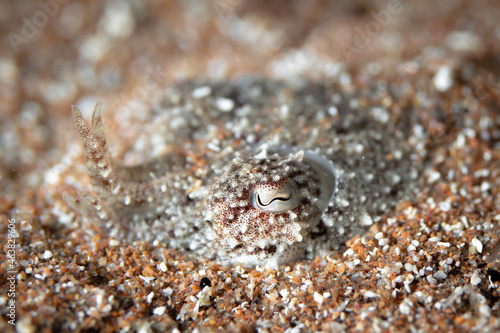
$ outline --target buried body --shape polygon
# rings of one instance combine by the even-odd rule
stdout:
[[[113,159],[107,145],[99,102],[94,112],[91,127],[87,126],[80,111],[73,106],[75,125],[83,141],[88,171],[95,194],[79,192],[79,198],[68,197],[68,202],[86,216],[86,222],[113,237],[130,241],[134,240],[159,241],[167,247],[179,249],[188,255],[203,256],[223,264],[268,265],[273,268],[300,259],[310,259],[338,248],[350,237],[362,233],[397,204],[399,200],[411,200],[418,187],[419,175],[423,165],[425,136],[413,112],[375,106],[362,108],[351,102],[357,96],[338,92],[335,86],[313,85],[306,88],[291,88],[282,83],[246,79],[233,83],[204,85],[189,83],[172,87],[170,92],[180,98],[165,98],[160,111],[164,123],[166,153],[140,164],[128,166]]]

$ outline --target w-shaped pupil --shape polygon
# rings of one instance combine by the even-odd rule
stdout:
[[[257,194],[257,200],[259,205],[263,206],[267,206],[271,205],[274,201],[284,201],[282,202],[288,201],[291,199],[291,195],[288,197],[287,198],[283,197],[275,197],[271,199],[268,203],[264,203],[262,202],[259,194]]]
[[[299,195],[297,185],[293,180],[289,179],[284,185],[272,191],[270,191],[264,188],[257,188],[253,190],[250,196],[250,202],[255,208],[265,212],[274,213],[282,213],[295,208],[299,202]]]

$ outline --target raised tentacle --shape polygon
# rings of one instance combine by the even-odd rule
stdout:
[[[93,113],[93,128],[91,129],[88,127],[80,111],[76,106],[72,105],[73,114],[75,126],[83,142],[87,164],[88,173],[94,189],[99,195],[107,193],[113,189],[117,184],[116,176],[113,174],[111,157],[106,147],[106,143],[100,110],[102,103],[98,102]]]
[[[75,126],[83,141],[88,171],[93,189],[98,195],[104,205],[99,205],[98,214],[103,215],[106,210],[104,206],[111,210],[118,210],[132,214],[141,214],[143,210],[152,211],[147,207],[156,207],[155,211],[161,211],[163,204],[168,197],[185,195],[190,186],[186,179],[193,173],[182,169],[183,176],[179,177],[178,172],[169,172],[169,165],[187,165],[186,156],[178,151],[163,156],[141,165],[133,166],[124,166],[113,159],[108,149],[101,113],[101,101],[95,107],[92,118],[92,128],[88,127],[80,111],[76,106],[72,106]],[[95,206],[93,200],[87,200],[83,197],[89,206]]]

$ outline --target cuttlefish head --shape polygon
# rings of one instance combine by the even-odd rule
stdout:
[[[264,149],[258,153],[242,159],[235,159],[212,186],[207,199],[206,219],[212,226],[215,236],[215,242],[220,258],[234,264],[242,264],[247,266],[266,265],[273,267],[301,258],[309,244],[311,232],[317,225],[335,191],[336,181],[335,171],[331,162],[314,153],[281,148]]]

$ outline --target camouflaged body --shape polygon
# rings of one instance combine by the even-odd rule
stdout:
[[[91,127],[87,126],[79,109],[73,108],[76,127],[83,141],[88,171],[95,194],[79,192],[79,198],[69,198],[71,205],[84,212],[91,227],[126,240],[138,239],[163,242],[165,246],[179,249],[190,255],[201,255],[224,263],[278,266],[298,259],[314,257],[338,248],[350,237],[363,232],[402,199],[411,199],[418,186],[418,178],[425,156],[425,135],[410,109],[403,112],[396,104],[388,107],[355,105],[352,101],[359,97],[336,86],[312,84],[304,88],[291,87],[283,83],[249,79],[231,83],[183,84],[167,89],[161,109],[155,116],[161,118],[165,125],[162,145],[168,147],[167,152],[141,164],[126,166],[112,158],[107,145],[99,103],[94,113]],[[209,93],[198,93],[203,88]]]

